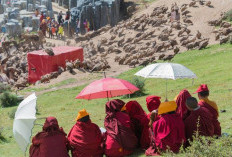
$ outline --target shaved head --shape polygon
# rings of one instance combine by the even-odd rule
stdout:
[[[194,109],[196,109],[198,107],[198,103],[197,99],[193,97],[189,97],[188,99],[187,97],[186,104],[187,108]]]

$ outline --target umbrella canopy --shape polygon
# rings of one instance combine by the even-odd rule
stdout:
[[[175,79],[191,78],[195,78],[197,77],[196,74],[191,71],[191,70],[180,64],[172,63],[155,63],[157,64],[152,64],[147,66],[136,73],[135,75],[144,77],[145,78],[159,78],[170,79],[177,80]]]
[[[137,76],[141,76],[145,78],[157,78],[170,79],[177,80],[175,79],[193,78],[197,78],[196,74],[191,71],[191,70],[180,64],[174,63],[155,63],[157,64],[152,64],[145,67],[136,73],[134,74]],[[167,79],[166,81],[166,101],[167,99]]]
[[[76,98],[77,99],[86,99],[88,100],[92,99],[105,98],[109,98],[127,94],[131,94],[139,90],[138,88],[129,82],[121,79],[111,78],[105,78],[93,82],[86,87],[80,92]]]
[[[16,141],[20,147],[23,152],[26,152],[27,147],[30,142],[31,132],[34,125],[34,121],[36,120],[35,113],[36,115],[36,102],[37,98],[35,94],[36,93],[33,93],[21,102],[17,109],[16,114],[15,112],[15,117],[13,125],[13,133]]]

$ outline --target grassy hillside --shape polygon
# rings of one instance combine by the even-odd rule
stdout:
[[[231,60],[232,56],[232,46],[228,44],[223,46],[215,45],[201,51],[195,50],[176,55],[172,62],[179,63],[184,65],[194,71],[198,77],[192,86],[192,80],[188,79],[180,80],[168,80],[168,96],[169,100],[173,99],[182,89],[187,88],[192,94],[201,83],[207,83],[210,90],[210,99],[216,101],[220,110],[223,109],[227,111],[220,114],[219,121],[221,122],[222,132],[232,134],[232,126],[231,122],[232,118],[232,98],[231,100],[232,92],[232,64]],[[73,98],[85,87],[83,86],[67,89],[63,89],[56,91],[43,94],[38,96],[38,113],[37,117],[55,116],[58,120],[59,124],[63,127],[67,134],[71,128],[75,124],[74,120],[77,114],[78,110],[85,108],[91,115],[91,120],[103,128],[103,124],[105,115],[105,110],[104,106],[107,101],[106,99],[93,100],[89,101],[83,100],[77,100]],[[9,108],[0,108],[0,132],[3,128],[2,136],[6,137],[6,141],[0,141],[0,149],[1,157],[17,157],[24,156],[14,140],[12,132],[13,119],[9,119],[9,113],[17,107],[13,107]],[[147,79],[145,83],[145,93],[148,95],[158,95],[162,97],[163,102],[165,98],[165,81],[161,79]],[[122,74],[118,77],[123,79],[130,80],[134,77],[133,74],[143,67],[139,67]],[[146,111],[145,102],[146,95],[141,97],[133,98],[140,102]],[[33,130],[33,135],[34,135],[41,130],[41,126],[36,125]],[[38,124],[43,124],[45,119],[40,119],[35,122]],[[143,152],[137,152],[134,156],[143,156]],[[123,99],[126,103],[129,99]]]

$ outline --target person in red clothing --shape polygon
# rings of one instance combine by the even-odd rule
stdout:
[[[198,135],[205,136],[213,136],[214,134],[214,126],[212,120],[213,117],[209,110],[207,108],[199,106],[198,105],[197,99],[193,97],[189,97],[188,99],[187,97],[186,106],[189,111],[190,111],[190,115],[184,120],[185,127],[186,139],[188,139],[192,141],[193,137],[196,133],[198,130]]]
[[[72,155],[72,157],[93,157],[91,156],[98,157],[102,157],[103,155],[103,150],[102,146],[103,138],[100,130],[98,126],[95,124],[91,122],[89,115],[84,108],[83,110],[79,111],[76,119],[77,121],[75,125],[73,126],[68,135],[69,146],[71,147]]]
[[[167,102],[161,103],[158,109],[158,115],[161,117],[153,123],[153,135],[152,142],[150,146],[146,151],[145,154],[148,156],[154,156],[159,155],[163,152],[164,152],[169,148],[172,152],[177,153],[182,144],[184,144],[186,140],[185,137],[185,129],[184,124],[182,120],[179,115],[175,113],[177,106],[174,100],[173,101]]]
[[[41,12],[40,18],[40,22],[41,24],[44,19],[45,18],[43,12]]]
[[[150,113],[148,114],[147,115],[148,119],[150,120],[149,125],[149,127],[152,127],[153,122],[158,119],[158,117],[157,110],[161,102],[161,100],[160,102],[161,97],[155,96],[149,96],[146,98],[146,102],[147,108]]]
[[[137,138],[132,129],[131,124],[130,118],[128,114],[121,112],[121,108],[126,104],[122,101],[118,99],[115,100],[112,100],[106,103],[106,115],[104,123],[106,131],[105,136],[105,155],[108,157],[121,157],[132,154],[134,150],[137,146],[138,142]]]
[[[213,116],[214,131],[214,135],[221,136],[221,129],[220,122],[218,120],[219,115],[218,108],[217,104],[214,102],[208,99],[209,94],[209,90],[206,84],[204,84],[200,85],[200,86],[195,93],[198,93],[198,97],[200,101],[199,102],[198,104],[199,106],[207,108],[209,110]]]
[[[142,108],[140,104],[136,101],[129,101],[126,105],[126,111],[130,117],[132,123],[134,127],[135,134],[137,137],[139,141],[139,146],[143,149],[147,149],[149,147],[150,143],[149,126],[148,127],[149,121],[149,120],[146,113],[145,112]]]
[[[30,157],[69,157],[67,147],[68,140],[67,142],[66,134],[61,127],[60,129],[56,118],[54,117],[47,117],[43,127],[43,131],[38,133],[37,134],[37,135],[33,137],[32,141],[32,145],[30,147],[29,154],[30,152]]]
[[[187,108],[186,106],[186,102],[187,98],[191,97],[191,96],[188,90],[185,89],[181,91],[177,97],[176,100],[177,107],[176,112],[183,120],[187,117],[189,113]]]

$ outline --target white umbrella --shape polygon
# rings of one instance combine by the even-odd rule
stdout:
[[[139,71],[134,75],[138,76],[141,76],[145,78],[161,78],[166,79],[166,101],[167,99],[167,79],[174,79],[172,80],[187,78],[197,78],[196,74],[191,71],[191,70],[180,64],[172,63],[155,63],[157,64],[152,64],[145,67]]]
[[[35,113],[36,115],[36,102],[37,98],[35,94],[34,92],[20,103],[15,114],[15,117],[13,127],[13,133],[16,141],[20,147],[23,152],[26,152],[27,147],[30,142],[30,138],[32,133],[32,129],[34,125],[34,121],[36,120]]]

